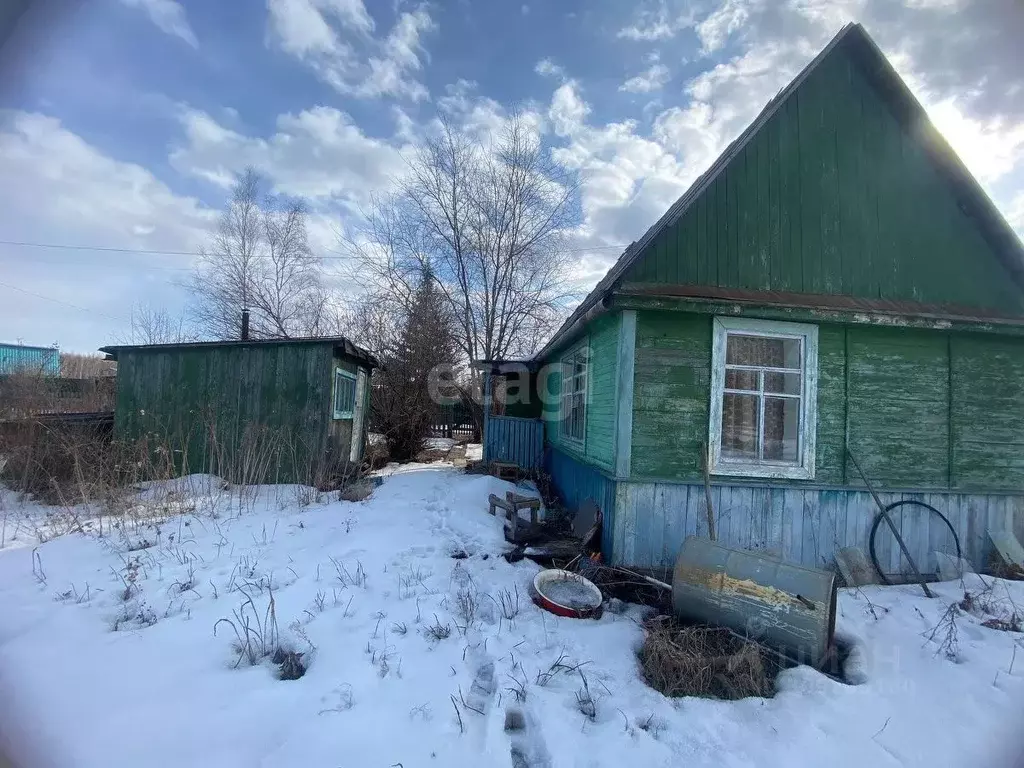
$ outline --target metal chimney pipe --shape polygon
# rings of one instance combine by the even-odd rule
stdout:
[[[244,341],[249,340],[249,335],[250,313],[248,309],[242,309],[241,326],[241,340]]]

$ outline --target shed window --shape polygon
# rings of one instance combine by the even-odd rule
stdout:
[[[584,344],[579,346],[562,358],[562,377],[560,393],[560,406],[561,434],[566,439],[583,443],[585,438],[587,381],[588,373],[587,359],[588,347]]]
[[[817,326],[735,318],[715,318],[714,325],[711,418],[710,465],[714,474],[809,479],[814,477],[817,361]]]
[[[340,368],[335,368],[333,419],[349,419],[353,418],[355,402],[356,380],[356,374]]]

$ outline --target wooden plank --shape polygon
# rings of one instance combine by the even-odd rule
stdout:
[[[636,551],[636,523],[635,484],[627,483],[620,483],[617,488],[616,505],[616,526],[621,529],[621,534],[616,536],[614,548],[617,554],[618,562],[628,565],[635,565]]]
[[[826,492],[819,495],[819,511],[816,535],[816,550],[814,566],[818,568],[828,567],[831,554],[842,545],[837,536],[837,529],[836,525],[838,498],[838,492]]]
[[[961,535],[962,545],[967,557],[979,572],[985,568],[985,529],[987,522],[987,515],[988,499],[983,496],[968,496],[968,517],[966,535]]]
[[[786,515],[786,503],[787,489],[776,487],[771,489],[771,507],[766,540],[766,549],[782,557],[785,549],[785,542],[784,523]],[[795,491],[802,495],[804,491]]]
[[[947,552],[951,555],[956,555],[952,543],[952,538],[949,534],[947,526],[941,520],[931,513],[927,512],[927,548],[934,558],[934,552],[939,551]],[[954,526],[958,525],[959,515],[959,495],[934,493],[926,496],[926,501],[947,517]]]
[[[817,532],[820,519],[820,493],[817,498],[804,498],[803,513],[801,555],[801,563],[815,568],[818,558],[818,545]]]
[[[684,532],[683,540],[690,535],[702,535],[707,536],[706,524],[703,534],[701,534],[701,528],[702,520],[705,520],[703,511],[705,498],[702,488],[699,493],[692,490],[688,493],[687,498],[686,525]],[[716,488],[712,487],[712,500],[715,501]]]
[[[657,519],[654,505],[655,485],[648,483],[633,485],[631,489],[635,523],[633,553],[629,562],[634,565],[648,567],[654,564],[652,560],[653,546],[653,530],[663,522]]]
[[[769,531],[771,527],[772,507],[772,489],[768,487],[758,489],[757,504],[751,516],[751,542],[748,546],[752,549],[764,550],[768,549]]]
[[[635,372],[637,315],[635,310],[625,310],[619,314],[619,325],[616,396],[617,415],[615,437],[616,455],[615,459],[616,475],[620,477],[629,477],[631,470],[631,464],[633,413],[633,395]]]
[[[1024,540],[1024,495],[1012,497],[1010,502],[1012,507],[1013,525],[1012,529],[1018,540]]]
[[[891,530],[887,530],[890,543],[888,566],[890,573],[899,574],[910,571],[909,565],[906,561],[902,551],[894,537]],[[893,516],[893,521],[903,537],[906,526],[906,516],[901,513]],[[886,505],[904,498],[903,493],[893,493],[882,497]],[[883,520],[882,526],[886,525]]]
[[[652,561],[656,565],[666,565],[669,557],[668,552],[673,535],[673,530],[678,527],[679,512],[676,501],[681,490],[683,494],[685,503],[685,494],[687,486],[683,485],[663,484],[654,484],[654,505],[657,517],[662,521],[660,531],[656,532]]]

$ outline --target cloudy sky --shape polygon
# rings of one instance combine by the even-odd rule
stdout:
[[[1024,230],[1024,68],[1018,47],[1024,36],[1024,10],[1017,0],[654,0],[650,2],[341,0],[250,0],[244,3],[201,0],[36,0],[0,52],[0,340],[88,351],[118,338],[132,302],[144,301],[179,313],[189,298],[180,285],[214,224],[233,174],[251,163],[263,170],[279,193],[305,196],[312,207],[311,236],[330,269],[338,268],[335,240],[369,198],[402,173],[404,159],[440,108],[475,129],[497,124],[512,105],[536,114],[557,161],[581,175],[578,280],[590,288],[626,244],[643,233],[775,94],[849,20],[864,24],[1018,232]],[[74,246],[70,248],[30,247],[26,243]]]

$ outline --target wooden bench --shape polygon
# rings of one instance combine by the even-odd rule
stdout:
[[[498,507],[504,511],[506,536],[511,542],[518,542],[527,536],[534,534],[539,525],[539,511],[542,503],[539,498],[527,497],[508,491],[504,500],[494,494],[490,494],[488,498],[490,515],[496,515]],[[530,521],[528,525],[525,520],[521,520],[518,513],[522,509],[530,509]]]

